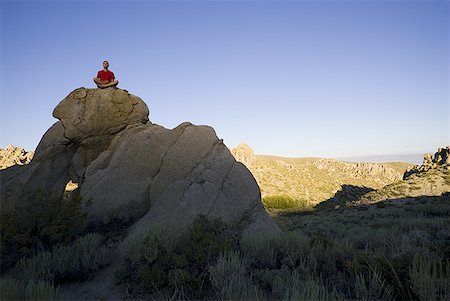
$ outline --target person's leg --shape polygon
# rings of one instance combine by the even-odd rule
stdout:
[[[97,86],[100,88],[104,88],[113,87],[117,86],[118,82],[119,84],[118,80],[114,80],[114,81],[103,84],[97,83]]]
[[[93,79],[96,84],[99,88],[104,88],[108,87],[115,86],[119,83],[118,82],[117,80],[111,81],[113,82],[103,81],[98,78],[95,78]]]
[[[106,87],[113,87],[117,85],[119,83],[117,82],[119,81],[116,80],[112,81],[101,86]]]

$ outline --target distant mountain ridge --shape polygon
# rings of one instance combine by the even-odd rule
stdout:
[[[397,162],[402,162],[416,164],[422,164],[423,154],[416,153],[418,154],[395,154],[379,155],[363,156],[359,156],[339,157],[335,159],[348,162],[369,162],[374,163]]]

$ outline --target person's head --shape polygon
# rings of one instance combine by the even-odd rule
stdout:
[[[104,69],[108,69],[109,65],[108,61],[105,60],[103,63],[103,67]]]

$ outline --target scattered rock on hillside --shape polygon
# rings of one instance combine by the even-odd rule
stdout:
[[[242,144],[231,151],[236,159],[245,164],[255,177],[261,190],[262,197],[284,196],[298,201],[300,206],[304,203],[315,204],[328,200],[346,185],[356,187],[366,187],[372,189],[378,189],[401,179],[408,164],[404,163],[388,164],[343,162],[335,159],[317,158],[289,158],[255,155],[248,145]]]
[[[16,147],[12,145],[7,145],[5,149],[0,148],[0,170],[7,168],[14,165],[25,165],[30,163],[33,158],[35,152],[31,151],[26,151],[22,148]]]
[[[448,145],[446,148],[440,148],[433,158],[430,153],[424,156],[424,162],[421,166],[417,165],[405,172],[404,179],[388,185],[381,189],[368,193],[355,202],[355,204],[367,204],[374,203],[390,199],[396,199],[412,197],[427,196],[439,196],[444,194],[450,192],[450,174],[448,158],[449,158],[449,149]]]
[[[339,161],[335,159],[319,159],[314,162],[318,169],[334,172],[340,171],[341,172],[345,172],[355,178],[362,179],[370,179],[381,183],[392,182],[397,181],[401,179],[401,175],[397,171],[390,167],[380,164],[364,162],[358,162],[356,163]]]

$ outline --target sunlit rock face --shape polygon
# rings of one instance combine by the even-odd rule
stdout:
[[[238,161],[242,163],[248,167],[251,166],[255,159],[255,155],[253,149],[248,145],[244,143],[240,143],[239,145],[231,150],[231,152],[236,159]]]
[[[7,145],[4,149],[0,148],[0,170],[7,168],[14,165],[25,165],[30,163],[33,158],[35,152],[31,151],[26,151],[22,148],[16,147],[12,145]]]
[[[425,154],[424,156],[422,165],[415,165],[408,169],[405,173],[403,178],[406,179],[410,177],[415,174],[420,173],[426,172],[430,170],[449,170],[450,164],[450,146],[446,146],[445,148],[439,148],[437,152],[433,155],[430,153]]]

